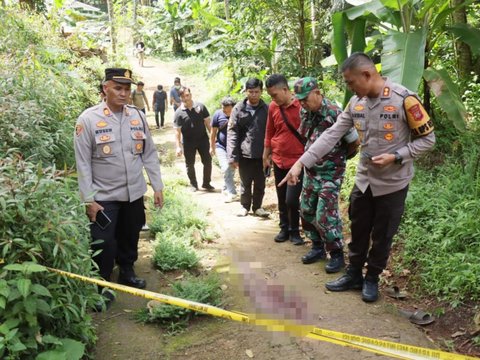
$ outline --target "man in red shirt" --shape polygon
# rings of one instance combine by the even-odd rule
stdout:
[[[301,105],[291,92],[286,78],[280,74],[272,74],[266,81],[266,88],[273,101],[269,105],[263,156],[263,166],[267,173],[273,161],[273,166],[278,202],[280,221],[280,231],[274,238],[275,242],[284,242],[290,239],[294,245],[304,244],[299,232],[299,198],[302,188],[301,181],[294,186],[288,185],[278,186],[279,182],[284,178],[292,166],[304,152],[304,144],[296,129],[299,127],[301,121],[300,116]]]

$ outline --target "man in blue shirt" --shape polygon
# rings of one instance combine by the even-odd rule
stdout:
[[[174,112],[177,110],[181,103],[182,102],[179,93],[179,91],[181,87],[181,82],[179,77],[174,78],[174,86],[171,88],[170,93],[170,104],[173,105]]]
[[[230,97],[226,97],[221,101],[222,109],[215,112],[212,119],[210,138],[210,152],[212,156],[216,154],[220,165],[221,170],[224,176],[224,181],[223,192],[225,195],[225,202],[231,202],[238,199],[234,181],[235,168],[228,162],[227,155],[227,129],[228,123],[233,107],[236,103],[235,100]]]

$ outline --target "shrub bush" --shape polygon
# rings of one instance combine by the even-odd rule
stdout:
[[[22,11],[16,7],[1,7],[0,12],[0,92],[0,207],[2,215],[0,219],[0,257],[5,262],[0,267],[0,359],[80,359],[95,341],[95,331],[88,311],[100,298],[94,287],[47,272],[43,265],[66,270],[91,277],[95,275],[89,247],[90,239],[86,217],[77,195],[78,189],[75,179],[64,177],[69,172],[55,170],[71,168],[75,162],[72,143],[74,123],[81,111],[98,100],[98,80],[90,75],[97,63],[77,58],[52,24],[43,16]]]
[[[6,157],[0,158],[0,206],[2,214],[0,221],[0,256],[6,265],[0,268],[0,358],[13,359],[34,359],[35,355],[51,351],[65,359],[76,358],[64,349],[72,347],[79,350],[94,343],[95,337],[92,321],[88,311],[99,298],[93,286],[65,278],[49,272],[35,264],[40,264],[94,277],[92,263],[89,251],[89,234],[83,208],[78,201],[76,183],[63,177],[54,167],[44,169],[29,162],[23,161],[18,154],[10,152]]]
[[[163,271],[168,271],[178,269],[189,269],[194,267],[198,264],[199,259],[195,251],[188,243],[189,237],[181,234],[176,234],[169,232],[165,233],[158,233],[156,236],[156,243],[154,249],[153,261],[158,268]]]

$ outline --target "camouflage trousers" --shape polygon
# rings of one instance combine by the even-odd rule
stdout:
[[[338,177],[327,179],[307,171],[304,176],[301,197],[300,211],[301,211],[302,226],[307,237],[314,243],[314,247],[323,247],[324,243],[327,252],[343,249],[343,244],[342,223],[339,211],[338,198],[343,178],[343,173]]]

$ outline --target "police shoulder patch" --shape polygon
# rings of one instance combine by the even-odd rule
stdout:
[[[420,102],[415,96],[411,95],[412,96],[407,96],[404,100],[404,106],[409,126],[414,136],[421,136],[426,135],[433,131],[434,127],[432,122],[429,116]]]
[[[75,128],[75,132],[77,137],[80,136],[83,131],[84,128],[82,124],[77,124]]]

